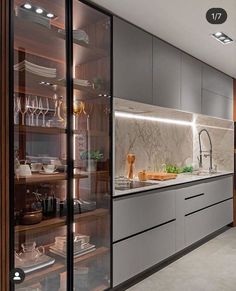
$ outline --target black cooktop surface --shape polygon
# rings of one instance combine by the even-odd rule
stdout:
[[[144,180],[143,182],[139,181],[131,181],[131,183],[127,186],[117,186],[116,185],[115,190],[126,190],[140,188],[148,186],[156,185],[158,183],[145,182]]]

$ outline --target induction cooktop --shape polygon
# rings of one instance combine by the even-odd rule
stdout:
[[[131,181],[129,185],[123,186],[115,186],[115,190],[128,190],[133,189],[140,188],[148,186],[157,185],[157,183],[154,183],[142,181]]]

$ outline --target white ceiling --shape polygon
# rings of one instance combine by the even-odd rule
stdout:
[[[168,42],[185,51],[199,59],[215,67],[233,77],[236,78],[236,5],[236,0],[92,0],[96,3],[123,18]],[[212,25],[207,22],[205,16],[207,10],[214,7],[222,7],[227,11],[228,17],[227,21],[223,24],[219,25]],[[216,31],[222,31],[230,37],[235,40],[233,43],[224,45],[209,36]]]

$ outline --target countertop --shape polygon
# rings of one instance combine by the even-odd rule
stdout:
[[[150,180],[146,181],[149,182],[153,183],[153,185],[141,187],[139,188],[124,190],[115,190],[114,193],[113,198],[129,195],[146,191],[164,188],[184,184],[201,181],[201,180],[205,180],[213,178],[225,176],[234,174],[233,172],[223,171],[214,174],[200,175],[185,173],[187,174],[179,174],[176,179],[169,180],[165,181],[158,181]]]

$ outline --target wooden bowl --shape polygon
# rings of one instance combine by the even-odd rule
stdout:
[[[36,224],[41,222],[43,217],[42,210],[34,210],[36,211],[25,212],[21,215],[20,222],[20,224],[25,225],[29,225]]]

